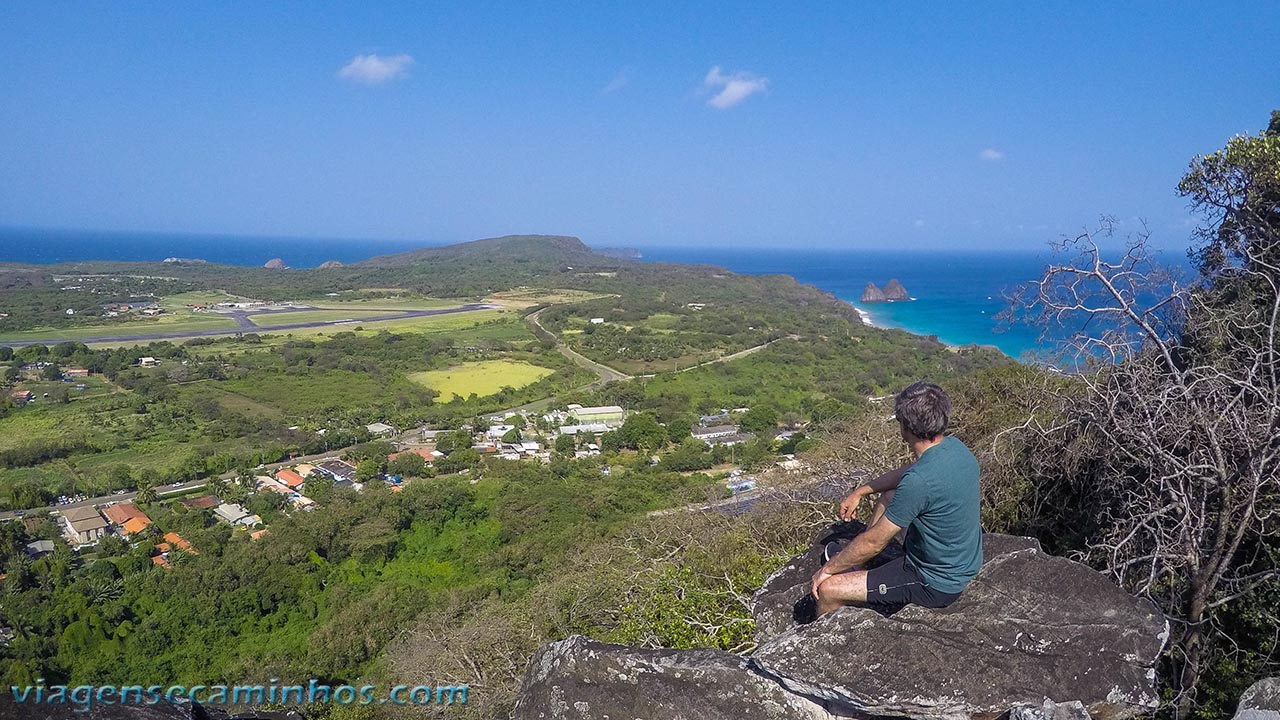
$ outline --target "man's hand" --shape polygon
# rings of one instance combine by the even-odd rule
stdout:
[[[824,581],[832,576],[832,574],[826,571],[826,568],[824,564],[813,576],[812,581],[811,593],[815,599],[819,599],[819,587]]]
[[[849,521],[855,519],[857,510],[863,499],[870,495],[873,491],[869,485],[861,485],[853,490],[840,504],[839,512],[839,516],[842,520]]]

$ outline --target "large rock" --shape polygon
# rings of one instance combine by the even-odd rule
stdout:
[[[1280,678],[1269,678],[1258,681],[1253,685],[1242,695],[1234,720],[1280,720]]]
[[[1165,618],[1151,603],[1128,595],[1102,575],[1079,563],[1044,554],[1033,539],[984,535],[985,563],[979,574],[954,605],[940,611],[910,606],[887,618],[866,608],[844,608],[806,625],[795,624],[779,634],[779,609],[797,590],[788,583],[806,586],[821,559],[809,550],[771,578],[757,596],[759,647],[752,657],[752,665],[797,693],[823,699],[846,712],[916,718],[952,719],[997,717],[1014,709],[1042,709],[1046,699],[1059,703],[1078,701],[1097,719],[1129,717],[1157,706],[1153,667],[1169,632]]]
[[[860,523],[839,523],[767,580],[751,604],[760,645],[749,658],[708,650],[643,650],[591,641],[578,636],[542,648],[529,667],[512,717],[516,719],[621,720],[680,718],[754,720],[758,718],[876,718],[1056,720],[1106,720],[1129,717],[1156,707],[1153,667],[1169,631],[1164,617],[1149,603],[1126,594],[1100,574],[1081,564],[1045,554],[1035,539],[984,534],[984,567],[955,605],[939,611],[910,606],[886,618],[869,609],[845,608],[819,619],[804,618],[811,576],[822,563],[822,548],[826,541],[851,538],[865,527]],[[902,553],[893,544],[872,563],[884,562]],[[1273,715],[1245,716],[1248,720],[1280,720]]]
[[[883,291],[886,301],[908,301],[911,299],[904,287],[897,279],[891,279],[885,287]]]
[[[884,294],[873,282],[869,282],[865,287],[860,300],[865,303],[870,302],[885,302],[886,298]]]
[[[833,715],[816,702],[786,691],[780,685],[753,672],[743,657],[713,650],[646,650],[597,642],[575,635],[563,641],[546,645],[533,659],[524,678],[520,695],[511,717],[515,720],[666,720],[672,718],[696,718],[703,720],[832,720],[843,716]]]

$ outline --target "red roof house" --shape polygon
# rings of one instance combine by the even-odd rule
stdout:
[[[276,479],[290,488],[296,488],[302,485],[306,481],[303,477],[295,471],[287,469],[282,469],[275,474]]]

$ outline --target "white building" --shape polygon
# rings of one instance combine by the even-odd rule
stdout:
[[[514,425],[503,424],[501,425],[491,426],[486,432],[486,437],[491,440],[499,440],[510,431],[515,429]]]
[[[598,435],[609,431],[611,428],[607,425],[603,423],[589,423],[587,424],[565,425],[558,428],[559,434],[566,435],[576,435],[580,433],[592,433]]]
[[[708,441],[713,439],[727,437],[738,433],[738,427],[731,425],[718,425],[718,426],[694,428],[692,432],[693,437],[701,440]]]
[[[365,426],[368,432],[374,435],[382,435],[393,434],[396,430],[391,426],[380,422],[376,422]]]

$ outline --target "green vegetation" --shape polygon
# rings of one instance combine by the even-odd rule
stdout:
[[[179,553],[171,568],[155,567],[149,559],[152,540],[133,548],[114,540],[103,545],[94,564],[78,564],[65,549],[35,562],[25,561],[21,543],[29,539],[15,523],[0,527],[0,560],[13,570],[5,581],[7,622],[23,629],[22,637],[4,649],[6,679],[17,684],[83,679],[101,683],[132,683],[144,678],[210,683],[266,674],[296,681],[312,677],[356,679],[375,660],[383,646],[420,613],[462,600],[480,601],[497,593],[513,602],[523,596],[572,548],[588,545],[645,510],[704,498],[708,479],[648,471],[604,477],[590,464],[569,465],[559,474],[530,464],[498,463],[478,486],[452,477],[411,483],[402,494],[372,489],[360,494],[334,489],[324,512],[299,514],[277,524],[259,541],[214,520],[209,513],[153,503],[148,512],[162,530],[178,532],[199,554]]]
[[[524,362],[506,359],[465,363],[440,370],[427,371],[409,374],[409,379],[435,391],[443,398],[465,398],[471,395],[486,396],[497,392],[505,387],[519,389],[552,374],[552,370]]]
[[[7,680],[200,682],[261,678],[406,679],[429,672],[468,683],[476,670],[448,666],[452,654],[415,655],[444,645],[464,648],[493,679],[468,716],[501,716],[533,644],[575,631],[617,641],[741,651],[749,646],[752,626],[740,601],[809,533],[798,516],[718,518],[679,514],[649,519],[649,511],[725,498],[724,467],[768,469],[782,452],[803,451],[849,422],[885,425],[871,397],[923,376],[952,379],[1009,366],[999,354],[977,349],[950,351],[932,340],[864,327],[849,306],[788,278],[739,276],[716,269],[632,263],[599,256],[568,238],[506,238],[321,271],[277,271],[198,264],[168,265],[150,295],[173,307],[235,297],[306,302],[318,310],[259,317],[256,321],[288,324],[485,298],[509,308],[371,323],[95,349],[77,343],[0,350],[0,369],[54,364],[92,369],[95,391],[60,402],[0,406],[1,507],[33,507],[74,491],[94,495],[135,487],[159,529],[181,533],[200,553],[175,553],[169,568],[152,565],[153,538],[132,547],[113,539],[77,557],[65,548],[33,562],[24,558],[23,542],[57,534],[51,523],[0,524],[0,561],[8,568],[6,622],[26,632],[1,652]],[[535,413],[501,440],[537,439],[551,446],[548,462],[501,460],[472,446],[497,412],[533,403],[563,410],[568,402],[623,405],[631,414],[617,431],[548,440],[548,422]],[[250,492],[257,466],[294,455],[343,454],[366,489],[358,494],[317,477],[304,487],[321,510],[291,514],[281,496]],[[202,478],[220,498],[243,502],[267,521],[270,533],[254,541],[204,512],[154,498],[158,486]],[[375,421],[400,429],[443,428],[432,464],[371,438],[365,426]],[[698,415],[749,407],[730,418],[758,436],[735,447],[710,447],[689,435]],[[558,351],[560,342],[625,373],[658,375],[605,384]],[[74,271],[145,275],[160,269],[144,264],[88,263]],[[27,284],[0,297],[11,300],[59,292]],[[756,354],[690,369],[691,365],[767,344]],[[385,470],[411,479],[391,493],[378,477]],[[394,644],[413,626],[429,636]],[[774,440],[775,430],[802,428],[787,440]]]
[[[199,332],[214,330],[234,331],[237,325],[233,319],[217,315],[186,314],[166,314],[150,318],[133,318],[125,321],[65,328],[50,327],[19,331],[5,331],[0,334],[0,342],[44,341],[67,339],[82,339],[114,335],[140,335],[158,333],[172,333],[176,336],[185,332]]]

